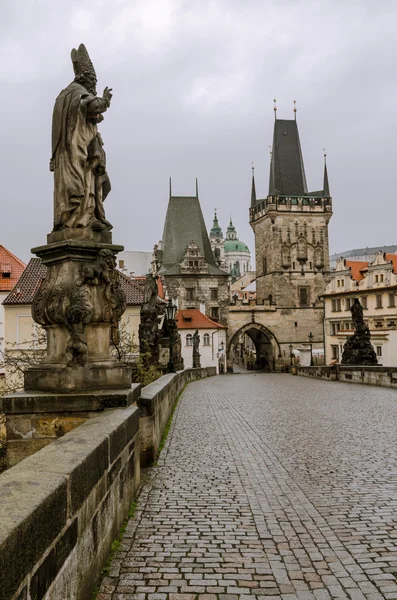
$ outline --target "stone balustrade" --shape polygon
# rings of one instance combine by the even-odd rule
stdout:
[[[131,503],[136,496],[140,481],[140,463],[147,465],[156,458],[162,436],[179,394],[189,381],[217,374],[213,366],[165,375],[142,390],[137,404],[123,408],[114,408],[105,410],[49,444],[0,475],[0,600],[57,600],[61,599],[89,600],[110,550],[111,545],[127,515]]]

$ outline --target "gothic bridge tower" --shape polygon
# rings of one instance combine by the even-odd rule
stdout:
[[[274,367],[289,364],[290,346],[295,350],[308,344],[308,337],[311,332],[314,337],[313,348],[323,347],[323,308],[319,297],[324,293],[329,276],[328,224],[332,214],[332,200],[330,194],[326,163],[324,167],[323,189],[308,193],[298,129],[296,120],[275,119],[270,170],[269,191],[266,198],[257,199],[253,172],[252,179],[250,221],[255,237],[256,271],[256,306],[252,308],[252,322],[256,323],[256,328],[268,337],[267,355],[271,348]],[[231,313],[230,334],[237,336],[243,323],[241,312],[244,307],[236,307],[236,324],[233,328],[233,308]]]

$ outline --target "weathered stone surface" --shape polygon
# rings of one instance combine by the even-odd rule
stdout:
[[[66,522],[67,514],[67,480],[62,474],[37,472],[22,464],[3,473],[0,477],[0,588],[4,600],[10,598],[45,551],[60,533]]]
[[[242,600],[271,598],[275,600],[392,600],[397,594],[396,563],[396,480],[397,456],[395,450],[397,407],[395,390],[313,381],[284,374],[257,374],[222,376],[190,384],[180,400],[166,444],[155,469],[150,470],[140,496],[139,511],[127,526],[126,533],[101,592],[107,600],[214,600]]]
[[[53,393],[43,394],[39,392],[20,392],[4,397],[0,397],[0,411],[9,414],[57,413],[82,412],[96,411],[121,406],[129,406],[136,402],[140,396],[141,384],[132,384],[128,389],[122,390],[108,390],[104,391],[100,390],[94,391],[93,389],[83,393]]]
[[[30,596],[32,600],[38,600],[44,596],[52,582],[54,581],[65,561],[77,543],[78,527],[78,521],[76,517],[71,523],[64,532],[61,537],[39,567],[31,577],[30,590]]]
[[[56,393],[79,392],[86,390],[128,389],[131,385],[131,370],[128,366],[117,361],[108,361],[108,363],[100,364],[92,364],[86,367],[81,366],[73,367],[47,365],[43,364],[33,367],[24,372],[25,382],[24,388],[26,392],[35,391],[52,392]]]

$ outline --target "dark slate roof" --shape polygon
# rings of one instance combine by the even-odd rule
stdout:
[[[194,243],[200,248],[207,263],[214,264],[214,259],[208,235],[198,197],[180,197],[172,196],[169,200],[165,222],[162,241],[163,257],[163,268],[167,268],[179,263],[189,244]]]
[[[255,207],[257,202],[256,193],[255,181],[254,172],[252,172],[252,178],[251,197],[251,207]]]
[[[125,293],[127,305],[129,306],[136,305],[142,305],[144,298],[144,287],[146,278],[141,277],[136,280],[130,278],[119,271],[119,279],[121,287]]]
[[[328,179],[327,169],[327,165],[325,163],[324,168],[324,178],[323,191],[324,197],[330,197],[330,191]]]
[[[28,264],[14,288],[6,298],[3,303],[5,305],[17,305],[22,304],[27,305],[32,304],[34,296],[43,278],[45,277],[47,269],[42,263],[41,258],[31,258]],[[119,271],[120,283],[123,290],[126,296],[127,305],[140,305],[143,303],[144,287],[141,282],[132,280]]]
[[[40,284],[46,273],[46,268],[42,263],[41,259],[37,258],[31,258],[28,264],[19,279],[17,283],[8,295],[3,302],[3,305],[31,304],[34,296]]]
[[[269,184],[269,195],[278,195],[301,196],[307,194],[307,187],[303,161],[297,124],[296,120],[282,120],[278,119],[275,121]]]

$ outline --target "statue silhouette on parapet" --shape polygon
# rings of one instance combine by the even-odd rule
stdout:
[[[80,44],[77,50],[73,48],[71,55],[75,78],[58,96],[54,105],[52,128],[52,154],[50,162],[50,170],[54,172],[54,232],[68,228],[91,229],[95,231],[110,231],[112,225],[106,220],[103,203],[111,189],[110,181],[106,169],[106,156],[103,146],[103,142],[96,125],[104,119],[103,114],[109,108],[112,96],[111,89],[105,87],[102,98],[97,96],[96,86],[97,80],[95,70],[84,44]]]
[[[350,365],[377,365],[377,359],[376,354],[370,340],[370,332],[368,327],[363,318],[363,309],[357,297],[355,299],[350,309],[355,329],[354,334],[348,337],[343,349],[341,364]]]
[[[197,328],[195,332],[193,335],[193,368],[200,368],[201,366],[199,349],[200,341],[200,336]]]

